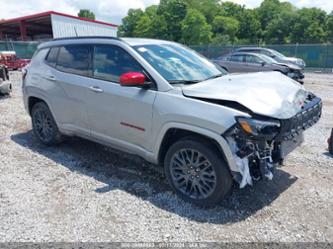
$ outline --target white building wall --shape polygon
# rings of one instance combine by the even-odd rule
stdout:
[[[51,21],[53,33],[53,38],[69,37],[82,36],[106,36],[117,37],[117,27],[115,27],[103,24],[86,21],[72,18],[58,15],[54,14],[51,14]]]

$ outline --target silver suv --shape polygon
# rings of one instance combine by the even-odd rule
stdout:
[[[40,45],[31,62],[24,72],[23,89],[25,107],[32,119],[32,124],[35,135],[43,144],[52,145],[61,142],[64,136],[78,136],[120,149],[125,152],[138,155],[150,162],[164,168],[166,177],[174,191],[186,200],[201,206],[212,206],[222,200],[231,190],[235,181],[242,187],[253,184],[253,180],[272,179],[272,169],[303,141],[303,131],[317,122],[321,114],[321,100],[304,89],[301,85],[278,72],[265,72],[240,75],[229,75],[205,58],[188,48],[174,42],[146,39],[122,39],[102,37],[82,37],[78,38],[57,39]]]

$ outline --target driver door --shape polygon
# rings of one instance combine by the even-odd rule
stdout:
[[[140,64],[129,54],[123,49],[115,45],[107,45],[102,44],[94,46],[93,59],[93,77],[90,85],[86,102],[91,132],[91,136],[95,138],[127,149],[130,147],[142,147],[147,150],[150,150],[148,143],[151,133],[151,125],[152,121],[153,105],[156,95],[156,91],[152,89],[143,89],[139,87],[124,87],[119,84],[120,75],[129,72],[145,72]]]
[[[263,64],[263,60],[259,57],[254,55],[246,55],[245,59],[246,61],[246,68],[247,72],[256,72],[265,71],[269,71],[269,70],[266,65],[267,64]]]

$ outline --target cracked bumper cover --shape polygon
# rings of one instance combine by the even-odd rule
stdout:
[[[262,168],[264,162],[269,172],[273,165],[279,163],[291,152],[303,142],[303,131],[304,131],[317,123],[321,116],[322,110],[322,103],[321,99],[313,95],[309,95],[302,109],[294,116],[288,119],[279,119],[281,125],[278,134],[270,141],[259,140],[245,134],[239,126],[239,124],[236,124],[223,135],[228,141],[234,156],[234,159],[239,169],[239,172],[232,172],[235,180],[239,183],[241,188],[248,184],[252,186],[252,180],[254,177],[253,168]],[[252,149],[243,149],[249,144],[253,144]],[[268,156],[260,158],[262,153],[267,153]],[[243,157],[239,155],[243,153],[247,155]],[[261,169],[261,178],[264,177]],[[241,151],[243,150],[249,150],[247,152]],[[238,132],[236,136],[234,131]],[[266,143],[266,147],[262,145]],[[266,177],[270,179],[272,177]]]

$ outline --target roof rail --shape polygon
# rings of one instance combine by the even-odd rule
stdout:
[[[49,41],[53,41],[66,40],[79,39],[108,39],[117,40],[121,40],[121,39],[117,37],[107,36],[78,36],[76,37],[68,37],[56,38]]]

